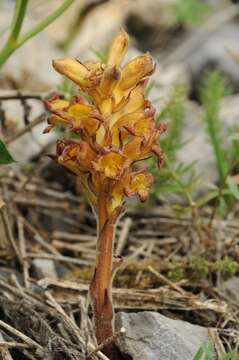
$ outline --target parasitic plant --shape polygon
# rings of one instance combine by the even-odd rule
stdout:
[[[75,59],[66,58],[52,61],[54,68],[77,84],[83,92],[87,94],[87,100],[81,96],[74,96],[70,102],[55,95],[46,101],[48,108],[51,113],[48,120],[49,125],[45,133],[57,124],[70,125],[72,131],[80,135],[78,140],[58,140],[56,161],[78,176],[84,194],[91,205],[97,219],[98,235],[95,271],[90,286],[89,292],[92,305],[96,338],[100,344],[113,335],[113,309],[111,295],[112,277],[122,260],[113,258],[113,241],[116,222],[125,210],[125,202],[128,197],[137,195],[142,202],[147,199],[150,187],[153,182],[153,177],[148,171],[147,167],[139,164],[154,153],[156,156],[159,169],[163,161],[163,155],[158,143],[160,135],[164,132],[166,127],[162,124],[157,128],[154,118],[155,111],[150,102],[145,99],[145,89],[147,82],[147,77],[152,74],[155,68],[155,64],[149,53],[136,57],[121,68],[120,65],[128,45],[128,36],[124,31],[120,31],[114,39],[109,51],[106,64],[90,61],[83,63]]]

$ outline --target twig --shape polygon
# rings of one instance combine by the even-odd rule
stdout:
[[[8,331],[14,335],[20,338],[20,339],[31,347],[37,348],[42,354],[44,350],[42,346],[18,330],[14,328],[8,324],[1,320],[0,321],[0,327]]]
[[[30,348],[30,345],[25,343],[12,342],[0,341],[0,348]]]
[[[115,253],[116,256],[120,256],[122,253],[124,248],[127,241],[128,236],[132,222],[132,219],[128,217],[124,220],[124,221],[122,225],[122,229],[120,234],[119,239],[118,239],[116,248]]]
[[[70,325],[71,328],[74,332],[78,339],[79,339],[80,343],[84,344],[84,341],[80,333],[80,330],[75,323],[66,313],[60,305],[53,297],[50,293],[50,292],[47,291],[45,294],[48,299],[49,299],[49,303],[62,315],[68,325]],[[97,355],[99,356],[101,360],[110,360],[104,354],[99,351],[97,351]],[[92,343],[88,343],[88,346],[92,349],[90,350],[94,350],[94,346]]]
[[[1,346],[1,343],[4,343],[4,339],[0,331],[0,355],[2,356],[2,360],[13,360],[13,359],[8,349],[9,348],[5,346]]]
[[[39,360],[37,358],[30,353],[31,352],[26,349],[23,349],[22,352],[28,359],[33,360]]]
[[[23,204],[24,205],[38,207],[44,207],[50,209],[55,209],[59,210],[61,209],[66,211],[70,209],[70,204],[67,202],[61,202],[53,201],[49,202],[49,200],[44,200],[39,198],[35,198],[31,197],[32,198],[26,198],[25,196],[17,195],[19,196],[14,196],[14,202],[21,205]]]
[[[28,104],[27,99],[21,98],[20,97],[20,101],[23,108],[23,116],[24,122],[27,126],[30,123],[29,118],[31,111],[31,106]]]
[[[63,262],[75,264],[82,265],[91,265],[91,263],[89,261],[85,260],[77,259],[67,256],[60,255],[56,255],[44,253],[28,253],[27,256],[29,258],[34,258],[51,259],[57,261],[61,261]]]
[[[54,239],[74,241],[79,241],[84,242],[82,241],[89,243],[87,242],[91,242],[90,241],[95,243],[96,241],[96,236],[81,234],[74,234],[61,231],[54,231],[52,237]]]
[[[32,129],[32,128],[46,120],[46,116],[47,116],[45,112],[44,112],[37,117],[26,126],[22,129],[20,130],[15,134],[6,139],[5,142],[7,144],[9,144],[17,139]]]
[[[14,91],[9,91],[3,92],[6,94],[4,95],[0,95],[0,101],[15,100],[24,100],[31,99],[38,100],[42,101],[47,95],[46,93],[33,93],[21,92],[13,90]]]
[[[113,342],[114,342],[114,341],[117,337],[126,333],[126,331],[124,327],[123,327],[117,332],[115,332],[115,334],[107,339],[107,340],[103,342],[92,351],[86,356],[87,359],[91,357],[91,356],[95,354],[100,350],[101,350],[106,346]]]
[[[13,236],[12,230],[10,225],[8,217],[7,210],[6,206],[2,206],[4,207],[0,207],[0,211],[2,219],[6,232],[9,242],[11,245],[20,263],[22,263],[22,259],[20,255],[19,250],[17,246],[16,242]]]
[[[23,222],[22,218],[18,217],[17,218],[18,232],[19,242],[19,246],[22,259],[23,273],[24,283],[26,288],[30,287],[29,286],[29,280],[28,282],[29,276],[28,267],[28,262],[26,256],[26,246],[24,233],[24,229]]]
[[[20,291],[16,286],[14,287],[10,285],[4,281],[0,279],[0,287],[3,287],[1,288],[6,289],[16,296],[21,299],[24,299],[31,303],[32,303],[38,307],[38,308],[44,310],[42,311],[46,311],[51,314],[50,307],[45,304],[41,301],[25,292],[23,294],[22,288]],[[27,290],[26,291],[27,293]]]
[[[57,249],[61,249],[74,251],[83,253],[84,252],[88,253],[85,255],[91,255],[89,256],[95,258],[95,249],[93,248],[94,244],[80,243],[72,243],[74,244],[68,243],[63,242],[61,241],[55,240],[54,239],[53,244]]]
[[[173,289],[179,292],[181,295],[185,295],[185,291],[177,285],[172,282],[163,275],[161,274],[152,267],[151,266],[147,266],[148,270],[152,273],[160,280],[164,283],[171,287]]]
[[[38,242],[44,249],[48,251],[54,255],[61,255],[53,246],[44,239],[33,225],[28,222],[26,218],[21,215],[19,211],[19,217],[23,222],[26,227],[34,236],[34,240]]]
[[[219,358],[221,359],[226,353],[223,345],[219,337],[218,332],[216,329],[210,329],[209,327],[209,335],[212,339],[214,343],[214,345],[216,349],[218,357]]]

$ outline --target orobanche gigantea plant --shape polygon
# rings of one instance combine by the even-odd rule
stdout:
[[[148,53],[137,57],[121,68],[120,65],[128,44],[128,36],[124,31],[120,31],[114,39],[109,51],[106,64],[95,62],[88,62],[82,63],[78,60],[69,58],[52,61],[54,68],[77,84],[83,92],[87,94],[87,100],[81,96],[75,95],[70,102],[55,95],[46,101],[51,114],[48,120],[49,125],[46,132],[57,124],[63,124],[70,125],[72,131],[80,135],[78,140],[58,140],[56,150],[58,163],[62,165],[78,176],[84,194],[91,205],[97,219],[98,229],[98,235],[95,271],[91,282],[89,291],[92,304],[96,337],[99,344],[103,342],[113,334],[113,309],[111,295],[112,277],[120,263],[121,259],[113,259],[113,244],[115,224],[125,210],[125,202],[128,197],[137,195],[142,202],[147,199],[150,187],[153,182],[153,177],[145,166],[139,164],[154,153],[156,155],[158,167],[162,167],[163,155],[158,142],[160,135],[164,132],[166,127],[162,124],[157,128],[154,118],[155,110],[144,95],[147,82],[147,77],[153,73],[155,66],[152,58]]]

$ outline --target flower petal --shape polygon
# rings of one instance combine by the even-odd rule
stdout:
[[[105,154],[98,156],[98,158],[94,163],[93,161],[93,166],[96,171],[103,173],[105,177],[113,179],[117,179],[122,175],[126,168],[128,168],[130,164],[130,160],[119,152],[111,150]]]
[[[154,180],[154,177],[146,170],[148,169],[144,169],[137,172],[131,174],[131,179],[129,183],[128,187],[125,188],[125,192],[127,196],[131,196],[137,194],[142,202],[146,201],[148,197],[149,193],[149,190]]]
[[[45,103],[47,107],[49,110],[54,112],[55,110],[64,109],[68,107],[70,103],[70,102],[64,99],[62,99],[58,96],[57,95],[55,96],[45,100]]]
[[[107,61],[107,65],[113,66],[118,65],[120,64],[124,56],[126,50],[128,46],[129,39],[127,33],[124,31],[120,31],[116,36],[113,41],[109,51]]]
[[[126,129],[133,135],[139,136],[144,138],[145,140],[153,136],[154,132],[155,128],[156,130],[156,125],[154,119],[151,117],[141,117],[139,120],[134,123],[129,123],[131,122],[125,124],[124,127]]]
[[[84,89],[90,88],[94,87],[100,83],[101,76],[102,70],[100,74],[99,71],[99,66],[93,66],[92,64],[87,66],[83,64],[77,60],[75,59],[67,58],[65,59],[61,59],[53,60],[53,65],[56,70],[60,73],[66,76]]]
[[[148,53],[147,53],[145,54],[137,57],[126,64],[123,69],[121,74],[121,78],[118,85],[122,90],[125,90],[130,88],[138,84],[139,80],[140,81],[147,76],[151,74],[152,74],[155,69],[155,64],[150,54]]]
[[[57,142],[57,146],[58,162],[62,165],[70,170],[76,174],[79,175],[83,173],[92,171],[92,161],[95,159],[96,155],[93,150],[87,142],[81,140],[79,141],[66,140],[62,140]]]
[[[101,81],[99,92],[100,92],[102,97],[108,97],[112,95],[112,92],[117,83],[120,78],[120,73],[119,69],[115,66],[109,66],[105,68]]]
[[[121,118],[126,115],[132,114],[134,112],[140,111],[144,110],[145,103],[144,96],[144,88],[143,84],[140,84],[134,88],[130,93],[122,108],[116,112],[115,113],[115,109],[113,109],[114,113],[111,117],[110,122],[110,127],[111,127]]]

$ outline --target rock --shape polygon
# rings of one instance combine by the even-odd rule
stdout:
[[[56,85],[60,78],[52,68],[51,63],[54,58],[63,57],[62,52],[56,47],[56,43],[43,31],[29,40],[13,53],[8,59],[1,69],[0,76],[0,88],[10,89],[26,89],[34,91],[45,91],[50,89]],[[13,10],[13,3],[5,1],[0,2],[0,18],[1,28],[8,29],[9,21],[11,18]],[[22,32],[23,32],[35,25],[40,20],[33,19],[30,12],[30,14],[25,16],[23,29]],[[8,32],[6,30],[1,38],[1,44],[4,44],[7,38]],[[42,15],[46,17],[46,12]]]
[[[206,184],[216,182],[218,179],[215,162],[214,155],[212,147],[209,142],[204,122],[203,117],[202,109],[197,103],[189,101],[185,103],[185,115],[184,126],[182,132],[181,144],[185,144],[177,151],[176,163],[183,163],[186,165],[196,161],[194,168],[197,174],[201,175]],[[204,192],[201,188],[199,192]],[[203,186],[201,183],[199,187]]]
[[[48,145],[56,136],[54,132],[47,134],[43,134],[43,130],[47,125],[46,120],[34,127],[28,132],[15,140],[8,145],[8,148],[15,160],[22,162],[27,161],[36,156],[41,152],[42,148]],[[23,107],[19,100],[3,100],[2,103],[2,109],[5,113],[6,125],[6,129],[4,132],[5,138],[10,137],[26,126],[23,119],[24,116]],[[30,107],[29,122],[33,121],[37,117],[45,111],[44,107],[42,102],[38,100],[27,100],[27,103]],[[5,90],[0,90],[0,96],[4,96],[13,95],[13,93]]]
[[[232,54],[239,54],[239,44],[238,40],[239,36],[239,26],[233,23],[229,23],[220,28],[214,33],[211,35],[204,41],[185,59],[185,63],[188,65],[193,77],[192,82],[194,89],[193,89],[197,96],[199,83],[203,73],[208,69],[217,68],[220,70],[233,86],[235,90],[239,91],[239,65],[235,61]]]
[[[92,3],[96,3],[102,0],[82,0],[80,1],[74,1],[66,11],[52,23],[44,29],[44,33],[47,35],[50,40],[57,44],[62,44],[65,40],[71,30],[72,25],[76,22],[79,16],[80,12],[82,12],[85,7],[90,5]],[[30,13],[32,18],[34,19],[35,23],[43,19],[49,14],[53,12],[62,4],[62,0],[52,0],[44,2],[38,1],[37,6],[33,6]]]
[[[2,67],[0,77],[0,87],[3,88],[25,89],[33,91],[46,91],[55,87],[60,81],[60,77],[53,69],[51,64],[53,59],[62,57],[62,53],[56,49],[55,44],[50,41],[42,32],[34,38],[30,40],[20,48],[16,50]]]
[[[172,28],[177,27],[178,24],[172,10],[172,5],[176,0],[136,0],[132,1],[128,0],[117,1],[113,0],[103,3],[96,7],[86,15],[80,27],[77,35],[70,46],[70,55],[76,56],[83,59],[92,57],[92,49],[101,50],[107,47],[116,33],[122,28],[126,29],[132,37],[132,43],[135,38],[140,48],[144,50],[148,50],[152,47],[169,44],[169,39],[175,38]]]
[[[37,279],[47,278],[54,279],[58,279],[54,261],[49,259],[34,259],[32,262],[33,272]]]
[[[70,56],[78,57],[82,60],[89,59],[94,56],[93,49],[97,50],[101,50],[106,48],[109,44],[115,35],[123,26],[127,13],[128,15],[130,0],[123,0],[119,1],[114,1],[106,2],[90,11],[88,15],[86,16],[82,25],[81,26],[78,34],[72,43],[70,49]]]
[[[196,160],[195,168],[196,172],[201,175],[203,182],[198,186],[200,187],[199,192],[204,192],[208,184],[217,183],[219,179],[216,166],[213,149],[208,139],[208,135],[206,130],[206,126],[203,120],[203,115],[202,108],[194,102],[187,101],[186,105],[185,124],[183,129],[181,142],[185,144],[185,145],[177,151],[177,163],[182,162],[186,165]],[[238,126],[239,110],[238,104],[239,100],[238,94],[233,96],[229,96],[224,98],[221,103],[220,117],[225,131],[225,138],[229,128]]]
[[[201,345],[209,340],[208,330],[197,325],[193,325],[187,322],[179,320],[173,320],[155,312],[148,312],[133,313],[128,313],[120,312],[116,314],[116,331],[119,331],[122,326],[126,329],[126,334],[120,335],[116,340],[117,345],[122,353],[131,356],[133,360],[192,360]]]
[[[172,44],[175,39],[175,34],[179,28],[179,23],[176,18],[173,5],[177,2],[174,0],[135,0],[131,1],[126,21],[126,28],[130,35],[131,35],[136,39],[140,49],[145,50],[156,48],[164,48]]]
[[[224,282],[222,287],[224,292],[227,297],[232,299],[233,301],[238,302],[239,302],[239,277],[233,277],[228,280]]]

